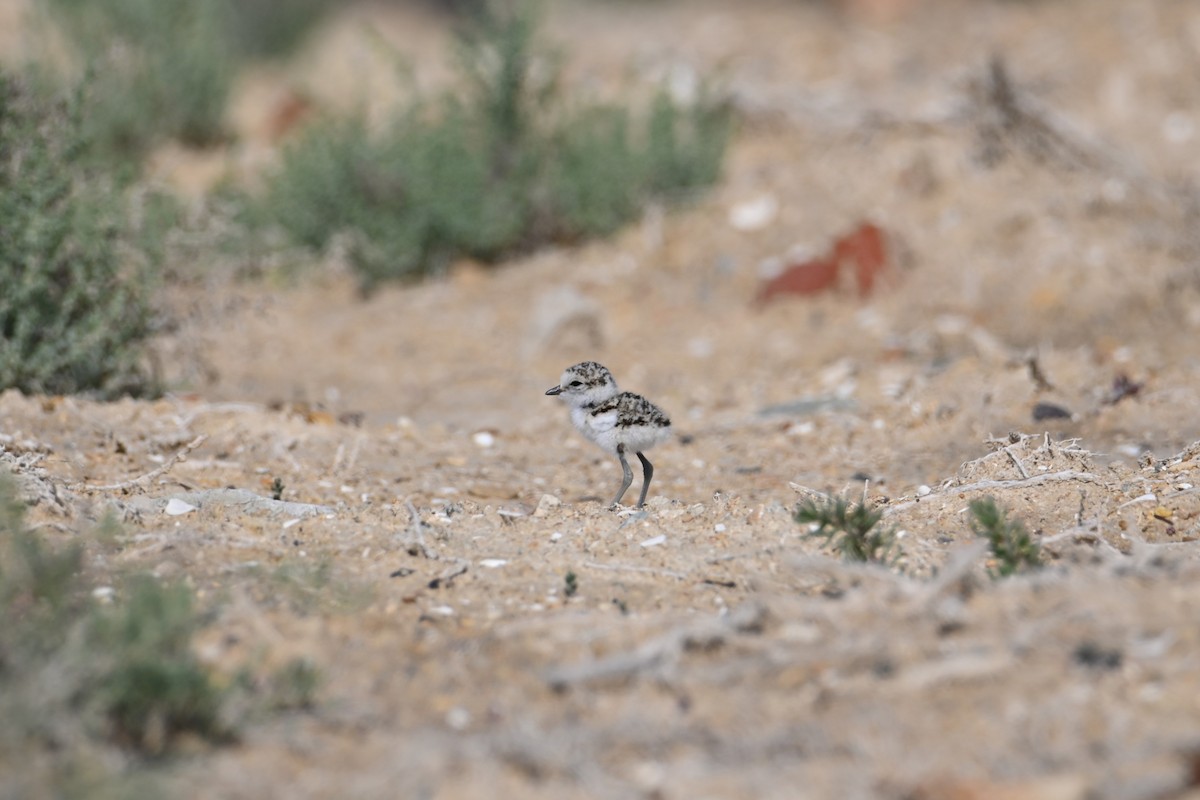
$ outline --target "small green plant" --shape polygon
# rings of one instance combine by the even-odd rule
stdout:
[[[679,199],[716,180],[732,127],[728,106],[707,95],[685,105],[660,92],[644,112],[616,105],[566,104],[559,86],[558,58],[539,43],[534,12],[526,5],[509,14],[483,12],[461,34],[459,50],[462,81],[457,91],[411,103],[385,131],[371,131],[362,115],[315,125],[289,148],[265,195],[265,216],[275,221],[293,241],[316,250],[327,246],[338,234],[348,234],[350,258],[366,290],[385,280],[414,278],[438,272],[451,260],[464,255],[489,262],[549,241],[573,241],[610,233],[637,216],[651,201]]]
[[[564,581],[564,595],[568,598],[575,596],[578,590],[578,582],[576,574],[572,571],[566,573]]]
[[[148,575],[135,578],[124,601],[110,609],[98,610],[90,622],[88,640],[108,666],[93,688],[116,740],[148,755],[162,755],[181,733],[190,733],[220,742],[233,734],[219,717],[224,694],[191,651],[191,640],[199,621],[192,605],[191,591],[181,585],[163,585]]]
[[[1020,521],[1010,519],[991,496],[973,501],[969,504],[970,524],[975,534],[986,539],[995,565],[989,570],[993,577],[1006,577],[1020,572],[1039,568],[1041,564],[1040,548]]]
[[[20,498],[15,479],[5,471],[0,470],[0,617],[5,621],[0,627],[0,682],[8,669],[20,669],[59,647],[65,642],[67,626],[78,613],[81,600],[77,587],[77,576],[82,564],[82,548],[76,543],[57,549],[50,547],[24,524],[24,505]]]
[[[303,658],[290,661],[264,681],[220,679],[193,652],[193,637],[208,620],[194,605],[192,592],[183,584],[165,584],[145,574],[118,581],[105,592],[93,593],[86,577],[89,569],[78,542],[57,546],[27,526],[14,478],[0,471],[0,720],[0,774],[19,777],[19,796],[145,796],[153,775],[140,769],[151,759],[172,754],[184,739],[219,744],[235,739],[237,725],[248,713],[311,708],[320,678],[314,666]],[[113,758],[118,748],[136,757],[132,759]],[[118,526],[114,518],[103,523],[109,530]],[[96,531],[80,535],[90,541]]]
[[[370,603],[374,591],[369,585],[349,580],[339,574],[330,560],[301,558],[283,562],[264,576],[267,580],[255,580],[255,588],[270,585],[269,593],[262,598],[264,603],[284,605],[295,613],[303,615],[319,611],[351,610],[361,608]],[[254,575],[253,571],[246,574]]]
[[[14,388],[33,393],[93,392],[104,397],[151,392],[154,387],[142,367],[143,344],[151,331],[151,313],[143,277],[123,269],[118,244],[121,228],[108,187],[88,177],[82,166],[84,144],[78,96],[66,101],[55,101],[32,89],[31,81],[0,73],[0,288],[0,388]]]
[[[843,498],[831,497],[823,501],[809,500],[798,507],[794,515],[796,521],[803,524],[816,524],[809,536],[823,539],[848,561],[890,563],[895,543],[895,529],[879,526],[883,512],[867,508],[864,504],[851,504]]]
[[[33,743],[65,726],[75,727],[68,738],[81,740],[95,734],[145,755],[166,753],[179,733],[188,732],[219,741],[228,732],[218,719],[223,693],[191,653],[191,639],[199,621],[191,606],[191,594],[184,586],[164,586],[149,576],[138,577],[109,605],[100,605],[86,589],[82,548],[77,543],[55,548],[25,526],[12,477],[0,475],[0,566],[0,697],[0,714],[6,719],[6,731],[0,737],[0,758],[20,742]]]
[[[269,706],[276,710],[311,709],[315,703],[316,693],[320,683],[320,672],[312,662],[305,658],[296,658],[287,662],[271,676],[269,688]]]
[[[272,493],[272,499],[278,501],[282,500],[282,497],[284,489],[284,485],[282,481],[279,477],[275,477],[272,483],[271,489]]]

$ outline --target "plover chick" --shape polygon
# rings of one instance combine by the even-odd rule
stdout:
[[[671,422],[663,411],[640,395],[619,390],[611,372],[601,364],[589,361],[574,365],[565,370],[558,385],[546,391],[546,395],[557,395],[569,406],[571,419],[576,428],[588,439],[618,457],[623,471],[623,481],[611,505],[617,506],[632,482],[633,474],[626,457],[627,452],[634,452],[643,466],[643,482],[637,507],[643,507],[654,468],[642,452],[669,439],[671,435]]]

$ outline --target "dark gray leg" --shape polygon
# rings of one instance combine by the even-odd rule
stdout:
[[[615,506],[619,505],[623,496],[631,484],[633,479],[632,471],[625,457],[625,449],[624,444],[618,444],[616,452],[621,464],[623,471],[623,482],[618,492],[611,505]]]
[[[641,452],[635,453],[643,466],[643,483],[637,507],[641,508],[644,504],[653,474],[653,467],[651,463]]]

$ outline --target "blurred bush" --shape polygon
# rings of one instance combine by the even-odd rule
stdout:
[[[220,141],[224,134],[223,118],[237,68],[248,58],[277,57],[291,51],[326,10],[333,6],[333,0],[189,0],[185,3],[160,0],[41,0],[93,74],[84,115],[89,139],[101,157],[136,165],[148,148],[165,138],[176,138],[188,144],[204,146]]]
[[[28,526],[15,476],[0,468],[0,659],[0,775],[4,775],[3,797],[147,797],[147,769],[154,760],[183,751],[194,752],[199,743],[218,745],[235,740],[240,726],[263,715],[311,709],[317,701],[320,673],[307,659],[296,658],[269,672],[265,664],[237,666],[233,673],[215,671],[197,658],[193,640],[210,618],[195,605],[193,591],[184,583],[165,583],[145,573],[119,577],[102,591],[93,590],[82,542],[109,541],[112,547],[126,536],[110,516],[96,530],[60,545]]]
[[[149,335],[151,314],[142,275],[123,272],[119,255],[122,203],[114,198],[111,186],[88,175],[82,166],[86,144],[82,131],[80,98],[53,100],[31,88],[31,82],[0,73],[0,388],[16,388],[33,393],[92,392],[105,397],[149,392],[155,388],[141,367],[143,341]]]
[[[731,115],[726,106],[705,93],[692,103],[679,103],[663,92],[643,111],[615,105],[567,105],[558,85],[558,59],[538,43],[534,16],[528,9],[508,14],[479,15],[460,37],[461,85],[457,91],[407,106],[386,130],[371,132],[362,116],[319,123],[289,146],[264,198],[263,215],[279,224],[294,241],[312,248],[325,248],[337,234],[349,234],[350,257],[366,289],[383,280],[429,275],[462,254],[488,261],[548,241],[569,241],[609,233],[635,217],[653,199],[675,200],[716,180],[731,129]]]
[[[186,586],[163,584],[148,576],[135,577],[106,603],[97,600],[84,579],[85,563],[79,542],[55,547],[26,525],[14,478],[5,471],[0,477],[0,603],[0,713],[6,722],[0,731],[0,766],[26,772],[18,765],[51,767],[44,758],[63,764],[103,742],[143,755],[159,756],[174,747],[182,733],[222,742],[232,733],[220,715],[226,692],[193,655],[191,643],[200,621]]]

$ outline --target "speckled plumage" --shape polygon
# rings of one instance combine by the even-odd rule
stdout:
[[[619,458],[623,469],[624,481],[613,503],[617,506],[633,477],[624,453],[634,452],[643,464],[644,479],[638,507],[643,504],[654,469],[642,452],[671,438],[671,421],[663,411],[640,395],[619,390],[611,372],[602,365],[590,361],[577,364],[565,370],[558,385],[547,391],[546,395],[557,395],[569,406],[572,423],[586,438]]]

